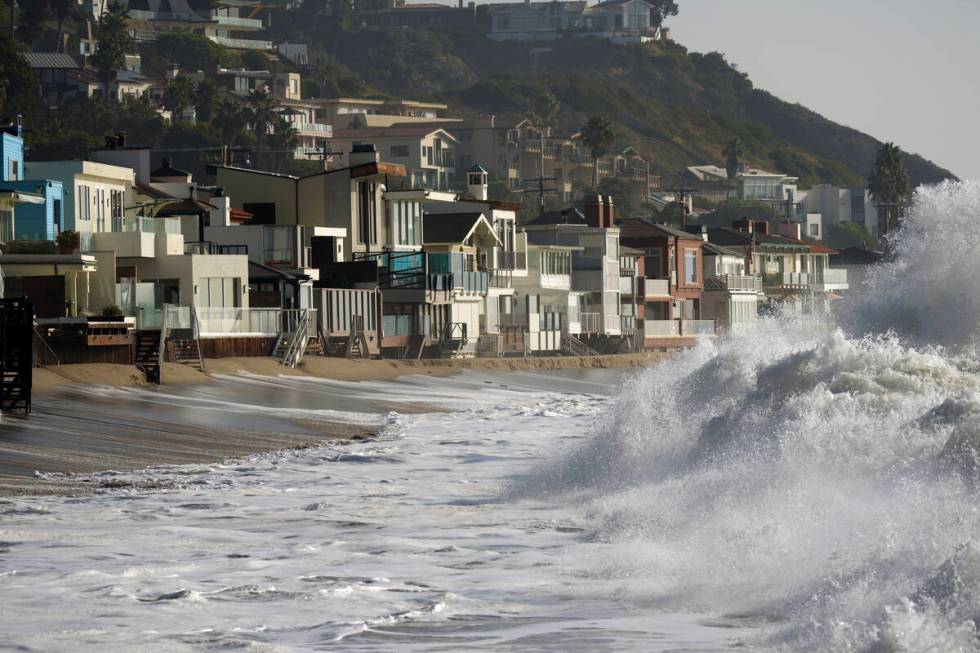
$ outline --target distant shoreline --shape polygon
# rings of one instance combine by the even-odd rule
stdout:
[[[117,489],[150,490],[167,488],[150,482],[134,486],[111,475],[97,475],[108,470],[127,471],[163,465],[212,464],[260,453],[317,446],[326,442],[358,439],[377,435],[380,426],[335,422],[321,423],[314,433],[301,429],[291,432],[245,431],[213,423],[161,422],[159,416],[144,416],[125,398],[93,401],[75,390],[86,387],[134,388],[147,385],[141,373],[133,366],[106,364],[78,364],[34,370],[35,416],[27,419],[6,416],[0,424],[0,497],[53,495],[72,496]],[[285,368],[272,358],[231,358],[206,360],[206,374],[185,365],[166,363],[163,369],[163,387],[184,388],[185,395],[195,386],[212,382],[215,375],[293,376],[343,381],[391,381],[406,375],[450,376],[466,369],[499,372],[600,368],[642,368],[658,363],[672,354],[651,353],[587,357],[433,360],[359,360],[307,357],[297,369]],[[354,403],[350,410],[368,410],[380,416],[392,409],[402,413],[439,410],[426,405],[389,403],[380,395],[377,401]]]

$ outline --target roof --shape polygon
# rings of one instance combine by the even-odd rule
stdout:
[[[848,247],[833,253],[833,265],[871,265],[879,263],[885,260],[885,255],[881,252],[870,250],[860,247]]]
[[[216,207],[200,200],[192,199],[177,199],[164,203],[164,208],[157,212],[157,217],[181,216],[198,214],[204,212],[209,212]]]
[[[780,247],[800,251],[806,251],[810,245],[801,241],[795,241],[783,237],[756,232],[750,233],[730,228],[708,228],[709,242],[730,247],[746,247],[751,245],[758,246]]]
[[[621,230],[621,239],[640,238],[655,238],[668,236],[686,240],[702,241],[699,236],[665,224],[658,223],[642,218],[630,218],[621,220],[617,223]]]
[[[254,218],[254,214],[248,211],[243,210],[230,207],[229,216],[231,220],[249,220]]]
[[[742,254],[733,250],[729,249],[707,241],[704,245],[705,255],[710,254],[722,256],[732,256],[742,258]]]
[[[249,260],[248,263],[248,273],[249,279],[257,279],[280,278],[290,280],[307,278],[306,275],[300,275],[291,273],[286,271]]]
[[[429,125],[421,126],[405,126],[350,129],[334,130],[332,138],[341,139],[399,138],[412,138],[423,137],[437,131],[442,131],[454,140],[457,140],[442,127]]]
[[[817,253],[836,254],[839,250],[825,245],[819,242],[807,240],[808,241],[794,239],[783,236],[774,236],[784,240],[789,241],[795,244],[804,245],[810,248],[810,253]]]
[[[175,199],[171,195],[160,190],[144,182],[137,181],[133,184],[135,189],[142,194],[155,199]]]
[[[492,235],[494,230],[481,212],[468,212],[466,213],[455,213],[437,214],[425,213],[423,217],[423,242],[427,244],[440,243],[462,243],[470,237],[482,221]]]
[[[26,52],[22,54],[32,68],[44,68],[61,69],[80,68],[79,63],[70,55],[62,53],[40,52]]]
[[[541,213],[538,217],[525,224],[530,226],[537,225],[552,225],[561,224],[586,225],[587,223],[585,216],[579,209],[575,208],[559,210]]]
[[[190,177],[191,173],[188,171],[174,167],[170,159],[164,159],[162,166],[151,171],[149,176],[152,178],[185,177]]]

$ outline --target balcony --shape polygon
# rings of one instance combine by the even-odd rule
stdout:
[[[184,242],[184,254],[207,255],[248,255],[248,245],[225,245],[208,241]]]
[[[226,27],[235,31],[255,31],[263,29],[263,25],[261,20],[212,14],[212,19],[216,21],[222,27]]]
[[[720,276],[710,277],[705,279],[704,287],[705,291],[724,291],[755,292],[762,295],[763,289],[763,285],[762,278],[757,275],[718,275]]]
[[[112,232],[98,232],[91,234],[91,241],[88,247],[89,251],[113,251],[119,258],[150,258],[183,254],[183,237],[180,230],[180,220],[175,218],[152,218],[140,216],[136,217],[117,217],[112,219]]]
[[[716,332],[715,320],[644,320],[644,338],[690,338],[704,336],[714,336]]]
[[[777,272],[764,274],[762,280],[764,289],[779,291],[808,290],[810,286],[810,275],[806,273]]]
[[[295,124],[293,125],[300,135],[316,135],[324,137],[328,137],[332,135],[333,131],[332,125],[312,122],[305,122],[307,123]]]
[[[835,269],[825,268],[814,275],[816,278],[813,284],[813,291],[822,292],[836,290],[846,290],[849,288],[846,269]]]
[[[670,298],[669,280],[665,279],[661,279],[643,278],[643,296],[645,300],[668,299]]]

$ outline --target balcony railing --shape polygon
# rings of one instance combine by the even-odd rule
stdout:
[[[295,124],[294,127],[300,132],[313,133],[329,135],[332,134],[333,130],[332,125],[312,122],[305,122],[307,123]]]
[[[817,282],[826,285],[847,285],[848,283],[846,269],[838,269],[826,268],[822,270],[822,272],[817,274]]]
[[[255,19],[236,17],[214,14],[211,15],[212,19],[217,21],[222,26],[227,26],[232,28],[236,28],[240,30],[261,30],[263,25],[261,20]]]
[[[716,332],[714,320],[682,320],[680,329],[683,336],[700,336],[715,335]]]
[[[670,297],[669,280],[665,279],[660,279],[644,278],[644,296],[647,298],[655,298]]]
[[[680,335],[680,321],[676,320],[646,320],[644,323],[644,333],[645,337],[675,337]]]
[[[781,273],[768,273],[763,275],[763,286],[770,288],[807,288],[810,284],[810,275],[807,273],[796,273],[785,272]]]
[[[631,315],[620,315],[620,328],[623,333],[631,333],[635,332],[637,323],[636,317]]]
[[[704,279],[704,290],[750,291],[761,293],[763,288],[762,278],[757,275],[720,275]]]
[[[382,322],[384,336],[408,336],[417,335],[415,325],[415,319],[410,315],[384,315]]]
[[[192,242],[184,242],[184,254],[209,255],[248,255],[248,245],[225,245],[208,241],[196,241]]]
[[[603,322],[601,313],[584,312],[579,314],[580,332],[584,334],[599,334],[603,332],[602,330]]]
[[[142,216],[136,216],[132,217],[112,217],[112,231],[116,233],[131,233],[135,232],[148,233],[170,234],[175,235],[181,233],[180,220],[176,218],[154,218]]]

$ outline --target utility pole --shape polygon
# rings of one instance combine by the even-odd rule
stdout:
[[[538,184],[536,188],[530,188],[522,189],[518,192],[525,193],[538,194],[538,200],[540,213],[544,213],[545,201],[545,193],[559,192],[559,188],[545,188],[545,182],[553,182],[558,180],[554,177],[546,177],[542,176],[525,180],[525,182]]]

